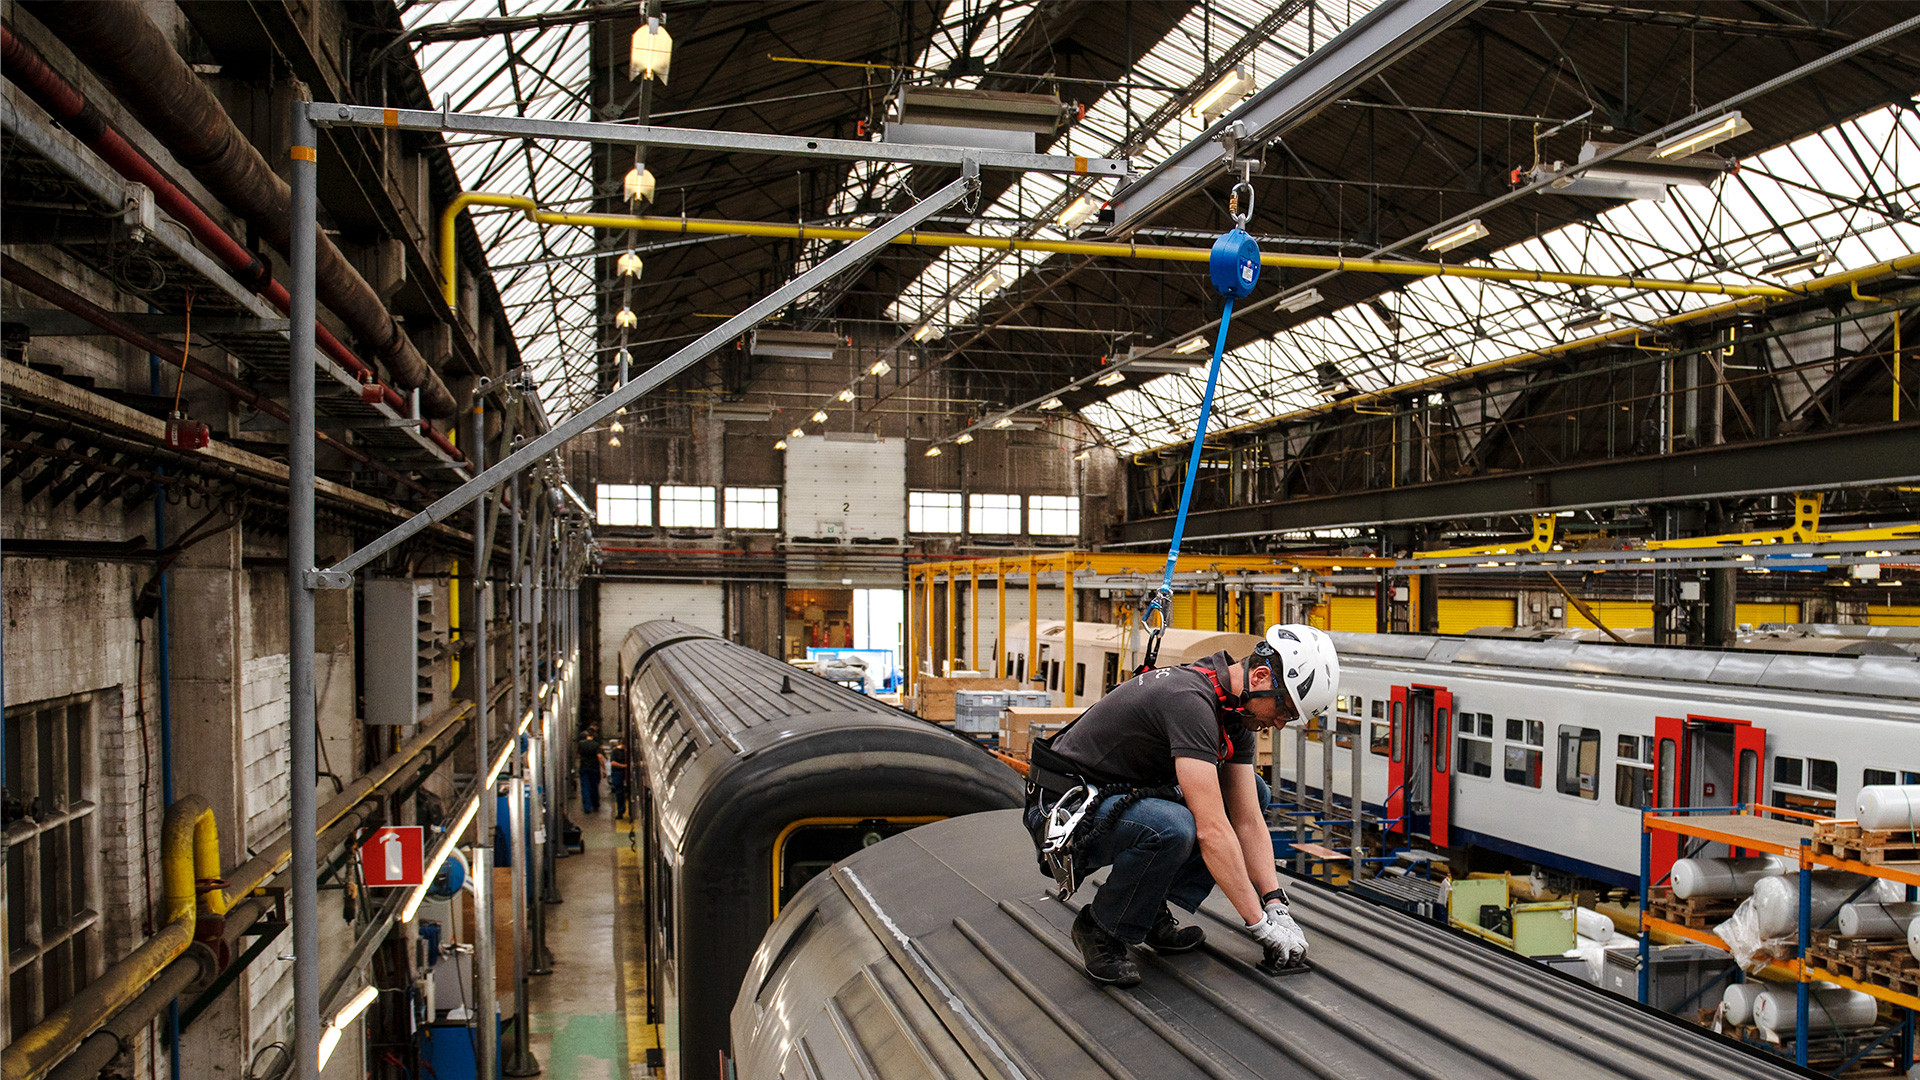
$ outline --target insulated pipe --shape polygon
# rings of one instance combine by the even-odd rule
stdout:
[[[150,188],[158,205],[164,209],[230,270],[241,284],[257,292],[281,312],[289,311],[290,298],[285,288],[271,278],[270,268],[229,234],[105,120],[97,108],[56,72],[27,43],[0,27],[0,62],[4,63],[7,75],[53,118],[83,142],[122,177]],[[315,326],[319,348],[354,377],[377,389],[386,404],[404,414],[410,412],[407,398],[380,382],[374,372],[323,326]],[[461,455],[437,430],[422,422],[422,432],[457,461]]]
[[[130,326],[116,316],[9,256],[0,255],[0,278],[84,319],[109,334],[146,351],[163,357],[175,351],[173,347]],[[256,411],[286,422],[290,415],[278,402],[238,383],[203,362],[188,357],[184,364],[187,372],[245,403]],[[425,497],[433,494],[429,489],[385,464],[324,432],[317,432],[315,436],[352,460],[372,468]],[[163,367],[171,365],[163,359]]]
[[[166,925],[39,1023],[13,1040],[0,1054],[0,1072],[9,1080],[38,1080],[75,1051],[93,1032],[140,997],[152,982],[193,944],[198,914],[196,898],[197,881],[217,879],[220,875],[217,827],[211,810],[203,798],[188,795],[167,808],[162,827],[162,864]],[[224,898],[208,893],[209,910],[218,915],[225,912]]]
[[[115,1015],[49,1074],[49,1080],[92,1080],[151,1023],[153,1018],[177,998],[198,983],[211,980],[216,973],[211,950],[196,947],[188,949],[184,956],[167,967],[145,991],[127,1007]]]
[[[27,5],[81,60],[96,71],[126,107],[220,200],[233,209],[278,251],[289,252],[291,189],[239,130],[220,103],[133,0],[104,0],[83,4],[39,1]],[[438,374],[418,352],[375,292],[325,233],[317,233],[315,284],[321,300],[370,346],[402,389],[421,389],[424,408],[430,416],[447,417],[456,413],[456,403]]]
[[[1800,291],[1775,286],[1723,284],[1410,261],[1262,252],[1260,265],[1328,272],[1362,272],[1411,277],[1447,277],[1642,289],[1646,290],[1781,299],[1803,295]],[[450,297],[456,288],[446,254],[453,244],[452,223],[462,209],[476,204],[518,209],[534,223],[696,235],[741,236],[782,239],[854,241],[870,235],[870,230],[771,224],[743,221],[543,211],[528,197],[480,192],[462,192],[443,211],[441,225],[443,293]],[[1028,240],[915,230],[888,241],[894,245],[1012,251],[1204,263],[1210,258],[1211,248],[1098,242]]]

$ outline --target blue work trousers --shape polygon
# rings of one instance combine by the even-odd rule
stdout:
[[[598,813],[599,801],[600,770],[597,763],[583,764],[580,768],[580,796],[583,813],[588,814]]]
[[[1183,803],[1146,797],[1128,808],[1107,832],[1088,846],[1092,870],[1104,865],[1113,867],[1089,906],[1099,925],[1129,944],[1141,944],[1169,902],[1194,913],[1216,884],[1202,857],[1193,814]],[[1097,822],[1120,796],[1106,797],[1092,816]],[[1264,780],[1256,778],[1260,806],[1266,807],[1270,791]]]

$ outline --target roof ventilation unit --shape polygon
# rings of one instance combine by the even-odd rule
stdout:
[[[895,118],[885,124],[884,142],[974,148],[1021,153],[1037,153],[1039,135],[1049,135],[1058,130],[1070,110],[1054,95],[927,87],[905,87],[895,100]]]
[[[750,348],[751,355],[805,359],[828,360],[833,358],[836,350],[843,345],[844,339],[838,334],[775,329],[757,329],[752,333]]]

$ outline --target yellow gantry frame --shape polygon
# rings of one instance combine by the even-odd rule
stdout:
[[[1533,516],[1531,538],[1518,543],[1485,545],[1416,552],[1413,558],[1458,557],[1479,556],[1483,555],[1536,554],[1552,550],[1555,536],[1557,518],[1555,514],[1537,514]]]
[[[1792,525],[1771,530],[1649,541],[1645,545],[1648,550],[1844,542],[1863,542],[1920,538],[1920,523],[1875,528],[1824,532],[1819,527],[1824,495],[1816,493],[1795,495],[1795,519]]]
[[[1165,559],[1161,556],[1079,552],[1049,554],[932,562],[908,568],[905,677],[908,690],[918,683],[920,651],[925,648],[939,675],[938,656],[933,653],[938,614],[944,607],[946,638],[944,653],[950,671],[957,656],[956,627],[959,609],[957,585],[963,574],[971,586],[970,651],[977,668],[981,661],[984,635],[980,628],[979,596],[982,580],[992,581],[997,601],[995,642],[1005,643],[1007,632],[1006,596],[1008,580],[1024,578],[1028,597],[1027,657],[1037,658],[1039,643],[1037,608],[1040,576],[1059,574],[1065,618],[1062,688],[1065,706],[1073,706],[1076,696],[1073,662],[1076,573],[1099,576],[1136,575],[1150,588],[1164,570]],[[1340,570],[1393,568],[1396,560],[1371,557],[1224,557],[1193,555],[1180,557],[1177,574],[1220,574],[1233,595],[1234,612],[1239,611],[1241,585],[1232,579],[1241,575],[1322,574]],[[987,655],[994,676],[1005,675],[997,668],[1004,658]],[[944,597],[937,591],[944,584]]]

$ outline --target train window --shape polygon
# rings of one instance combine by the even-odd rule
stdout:
[[[1504,748],[1503,777],[1509,783],[1536,788],[1541,787],[1544,755],[1544,722],[1509,718],[1506,723],[1508,745]]]
[[[1759,801],[1761,779],[1759,755],[1753,749],[1742,749],[1739,753],[1737,780],[1738,784],[1736,800],[1743,801]]]
[[[1461,774],[1485,778],[1491,777],[1493,761],[1492,718],[1490,714],[1461,713],[1456,753],[1455,771]]]
[[[1381,699],[1376,699],[1372,702],[1371,713],[1372,718],[1377,719],[1384,719],[1385,715],[1385,701]]]
[[[1653,785],[1653,770],[1638,760],[1639,749],[1636,745],[1633,754],[1620,756],[1616,764],[1615,800],[1617,805],[1633,809],[1645,809],[1651,805]],[[1623,737],[1622,747],[1627,740],[1636,737]]]
[[[1863,786],[1878,785],[1891,785],[1897,782],[1896,771],[1870,768],[1863,769],[1862,780]]]
[[[1591,800],[1597,799],[1601,739],[1598,729],[1561,725],[1558,729],[1558,770],[1555,787],[1559,792]]]
[[[1787,785],[1795,787],[1804,786],[1804,759],[1794,757],[1776,756],[1774,775],[1774,784],[1779,785]]]
[[[1639,743],[1641,737],[1632,735],[1622,735],[1618,737],[1616,755],[1618,759],[1630,761],[1638,761],[1640,756]]]
[[[1901,784],[1906,785],[1920,785],[1920,772],[1908,771],[1903,770],[1902,775]]]
[[[1117,653],[1109,652],[1104,654],[1103,687],[1103,693],[1112,691],[1118,684],[1120,680],[1119,658]]]
[[[1024,682],[1026,669],[1026,658],[1023,654],[1015,659],[1012,676],[1015,680]]]
[[[1359,716],[1364,714],[1364,702],[1362,696],[1358,695],[1353,695],[1350,700],[1350,709],[1348,710],[1352,715]]]
[[[1324,741],[1324,721],[1321,715],[1317,714],[1308,718],[1305,722],[1303,729],[1306,741],[1314,743],[1320,743]]]
[[[1433,768],[1435,772],[1444,773],[1450,770],[1449,753],[1450,744],[1445,735],[1451,726],[1447,707],[1438,708],[1434,726],[1436,737],[1433,742]]]
[[[1402,759],[1402,745],[1404,741],[1404,703],[1397,700],[1392,703],[1391,710],[1391,760],[1397,762]]]
[[[1660,739],[1658,747],[1658,774],[1659,778],[1658,805],[1662,807],[1672,807],[1676,805],[1674,797],[1677,769],[1676,741],[1672,739]]]
[[[1085,694],[1086,674],[1086,665],[1082,663],[1075,663],[1074,694],[1080,696]]]
[[[1360,723],[1356,720],[1345,718],[1338,718],[1336,724],[1336,746],[1340,748],[1349,749],[1353,748],[1355,737],[1359,733]]]
[[[1061,668],[1062,664],[1059,660],[1046,661],[1047,671],[1048,688],[1054,690],[1060,689]]]
[[[1837,764],[1830,760],[1808,758],[1808,785],[1813,791],[1831,794],[1837,793]]]
[[[865,820],[817,819],[794,824],[777,839],[773,855],[776,874],[775,911],[785,906],[801,887],[837,862],[881,841],[932,819],[922,818],[889,819],[875,818]]]
[[[1384,757],[1389,755],[1390,742],[1389,725],[1382,723],[1374,723],[1370,725],[1369,738],[1369,749],[1371,753]]]

